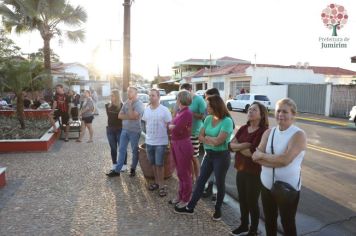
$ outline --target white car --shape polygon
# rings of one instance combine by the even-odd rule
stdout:
[[[266,95],[256,94],[239,94],[241,95],[237,95],[235,98],[227,100],[226,103],[227,109],[231,111],[234,110],[242,110],[246,112],[253,102],[258,102],[264,105],[267,109],[267,110],[271,109],[271,103],[269,99]]]
[[[356,106],[353,106],[349,114],[350,117],[349,120],[354,122],[356,126]]]

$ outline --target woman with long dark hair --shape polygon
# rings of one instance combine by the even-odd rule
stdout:
[[[228,145],[230,141],[230,137],[233,131],[233,122],[229,115],[229,113],[224,102],[220,96],[213,95],[207,98],[207,110],[209,115],[205,119],[204,124],[199,135],[199,139],[203,144],[206,152],[200,170],[200,175],[197,181],[196,186],[190,201],[186,207],[175,206],[175,213],[182,214],[193,214],[195,206],[202,195],[204,190],[204,187],[211,173],[214,172],[216,181],[217,191],[217,200],[215,206],[215,211],[213,215],[213,220],[221,220],[221,208],[225,194],[225,179],[230,163],[230,153],[228,149]]]
[[[254,101],[249,108],[247,114],[247,123],[239,128],[234,138],[230,143],[230,150],[236,152],[235,159],[235,168],[237,169],[236,182],[240,205],[241,225],[230,233],[233,235],[241,235],[243,232],[250,236],[257,235],[257,232],[259,220],[259,212],[258,199],[260,195],[261,184],[260,179],[261,166],[252,160],[252,156],[260,142],[263,134],[268,128],[269,124],[268,119],[268,113],[266,107],[260,103]],[[250,220],[251,217],[251,225],[249,226]]]

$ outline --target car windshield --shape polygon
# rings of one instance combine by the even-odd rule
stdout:
[[[144,103],[148,103],[149,101],[149,96],[147,95],[138,95],[139,100],[140,100]]]
[[[165,96],[166,94],[165,90],[162,89],[161,91],[161,89],[159,90],[160,96]]]
[[[255,98],[255,100],[262,101],[269,101],[268,97],[264,95],[256,95]]]
[[[160,100],[160,104],[161,104],[166,107],[172,112],[175,106],[176,102],[177,101],[173,98],[174,99],[164,99]]]

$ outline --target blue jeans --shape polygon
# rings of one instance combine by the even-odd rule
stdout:
[[[115,166],[117,163],[117,152],[120,142],[120,137],[122,130],[121,128],[106,127],[106,131],[107,137],[110,147],[112,162]],[[127,162],[127,156],[126,154],[124,163],[126,166]]]
[[[120,137],[119,153],[118,158],[117,165],[115,169],[116,172],[120,172],[124,163],[125,157],[127,154],[127,149],[129,142],[131,143],[132,155],[132,159],[131,170],[135,170],[138,163],[138,146],[141,133],[142,132],[134,132],[126,130],[127,129],[122,129],[122,131]]]
[[[225,194],[225,179],[230,163],[230,151],[215,151],[207,150],[201,166],[200,171],[200,175],[198,179],[191,199],[187,207],[190,209],[194,209],[198,201],[201,197],[203,193],[205,185],[211,174],[213,171],[215,176],[217,189],[217,199],[215,207],[216,210],[220,210],[222,205]]]
[[[163,166],[164,164],[164,158],[167,145],[152,145],[146,144],[146,149],[148,160],[150,161],[151,165],[159,166]]]

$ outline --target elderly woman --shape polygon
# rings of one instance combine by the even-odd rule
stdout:
[[[94,118],[94,111],[95,109],[93,101],[91,97],[91,94],[89,90],[85,90],[84,93],[84,100],[83,104],[79,113],[80,118],[81,116],[82,124],[81,128],[80,137],[75,141],[77,142],[81,142],[83,137],[85,133],[86,128],[88,128],[89,132],[89,140],[86,142],[90,143],[93,142],[93,133],[92,122]]]
[[[207,103],[208,115],[205,120],[199,135],[199,139],[204,145],[206,153],[200,169],[200,175],[197,181],[195,190],[190,201],[186,207],[175,206],[175,213],[190,215],[194,213],[194,208],[204,192],[204,187],[212,172],[214,172],[216,181],[217,191],[217,200],[215,206],[215,211],[212,219],[216,221],[221,219],[221,208],[225,194],[225,179],[230,163],[230,153],[228,149],[228,144],[230,141],[230,137],[233,131],[233,122],[229,115],[229,113],[224,102],[220,96],[215,95],[207,97]]]
[[[179,188],[178,193],[175,199],[169,201],[170,204],[176,205],[180,207],[185,207],[189,201],[191,196],[192,190],[192,180],[191,176],[192,172],[192,166],[191,164],[193,156],[193,147],[190,138],[192,125],[193,115],[189,108],[190,103],[191,105],[192,99],[191,95],[187,90],[183,90],[178,93],[177,98],[177,103],[179,107],[179,111],[176,115],[172,122],[169,126],[169,130],[171,131],[171,149],[172,155],[176,165],[177,174],[179,181]]]
[[[260,193],[261,185],[260,178],[261,166],[252,160],[252,153],[254,153],[261,140],[263,134],[268,128],[268,115],[266,107],[257,102],[251,104],[248,110],[247,117],[248,120],[246,124],[240,127],[237,132],[234,139],[230,143],[230,149],[236,153],[235,160],[235,168],[237,169],[236,182],[240,205],[241,225],[230,233],[233,235],[240,235],[248,232],[248,236],[257,235],[260,211],[259,212],[258,200]],[[251,224],[249,228],[249,220],[251,217]]]
[[[261,177],[262,186],[261,193],[262,202],[265,218],[266,235],[277,235],[277,224],[278,212],[280,215],[285,236],[286,235],[292,236],[297,235],[295,220],[301,186],[301,164],[305,154],[306,146],[306,136],[304,131],[294,125],[294,122],[297,110],[297,107],[293,99],[285,98],[280,100],[276,103],[275,116],[278,126],[266,131],[263,135],[261,142],[252,157],[254,161],[262,166]],[[272,195],[271,189],[276,181],[282,181],[288,184],[297,191],[295,199],[288,199],[280,202],[277,197]]]

